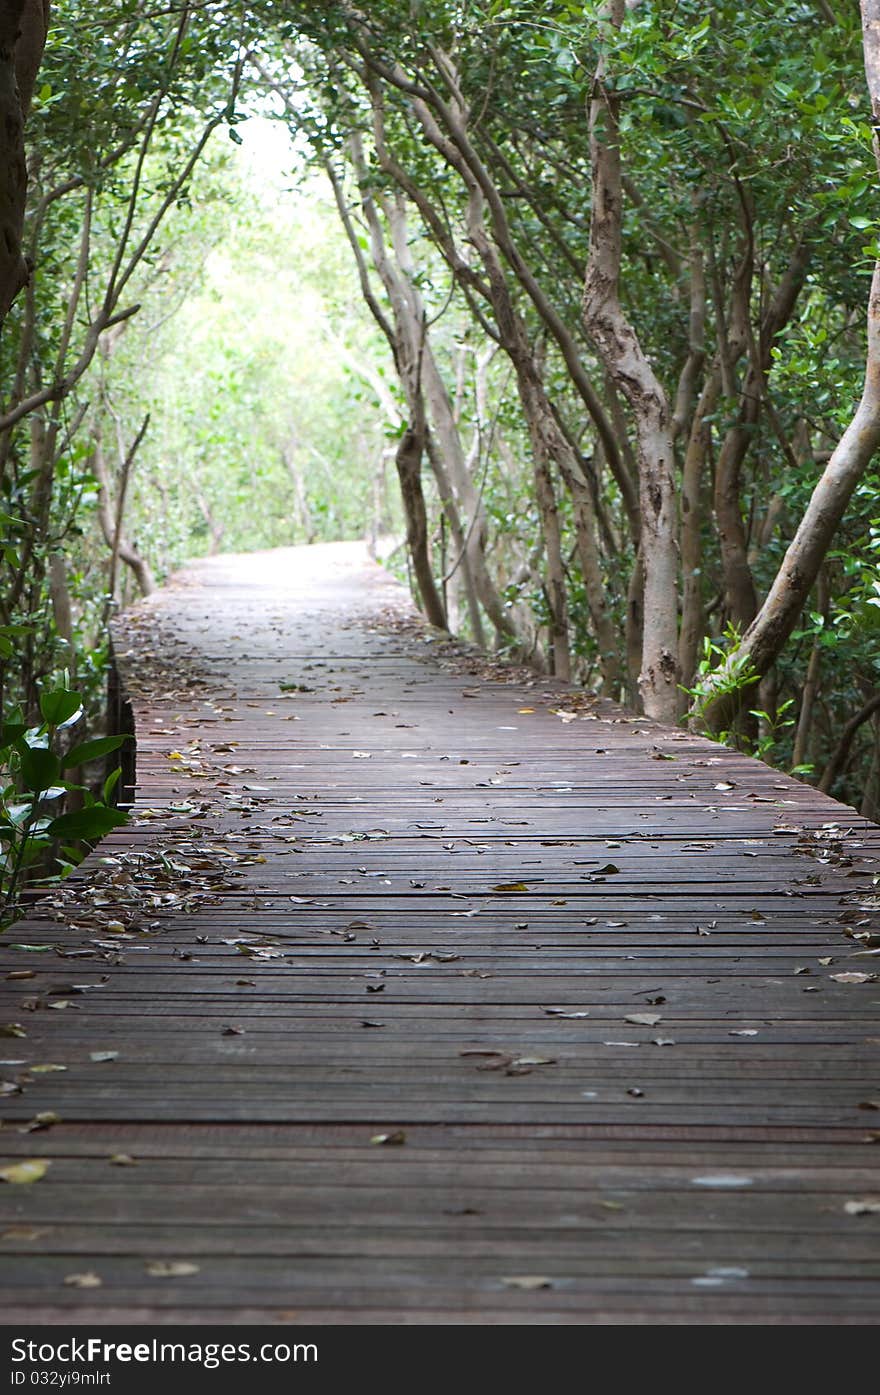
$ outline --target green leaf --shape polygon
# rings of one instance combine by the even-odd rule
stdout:
[[[6,748],[13,744],[21,738],[27,730],[27,725],[22,722],[4,721],[0,726],[0,749]]]
[[[69,724],[78,717],[82,709],[82,701],[79,694],[63,688],[42,693],[40,700],[40,708],[44,719],[50,726],[59,727]]]
[[[100,838],[113,829],[127,822],[127,815],[116,809],[101,805],[70,812],[51,821],[46,830],[49,836],[55,838],[83,840],[91,840]]]
[[[39,747],[27,747],[21,756],[21,774],[27,788],[34,793],[39,793],[56,784],[61,775],[61,764],[57,756],[49,750]]]
[[[87,763],[118,749],[128,738],[124,735],[92,739],[71,749],[62,759],[62,768],[68,768]]]
[[[109,803],[110,797],[121,777],[122,773],[121,767],[117,766],[107,777],[103,786],[102,795],[104,803]]]

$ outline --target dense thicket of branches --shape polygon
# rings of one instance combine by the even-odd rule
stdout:
[[[380,3],[155,5],[119,0],[96,13],[70,1],[57,7],[25,132],[30,152],[29,211],[20,246],[38,271],[26,285],[17,259],[0,357],[4,379],[0,442],[9,582],[0,601],[6,689],[32,705],[42,679],[77,649],[69,616],[104,603],[86,588],[71,601],[63,560],[91,507],[110,556],[101,587],[117,592],[120,566],[150,585],[150,563],[128,537],[123,504],[145,413],[135,393],[113,407],[115,343],[139,333],[136,312],[180,256],[161,229],[199,196],[198,164],[215,128],[235,130],[244,104],[270,112],[294,134],[298,158],[326,177],[376,340],[397,381],[335,339],[326,352],[348,358],[389,438],[378,465],[397,465],[413,589],[430,621],[629,702],[662,721],[690,720],[830,787],[876,816],[880,807],[880,538],[876,256],[879,181],[871,143],[877,114],[874,0],[857,7],[804,0],[565,3]],[[302,536],[314,536],[318,493],[293,422],[280,446]],[[0,34],[0,68],[15,70],[15,42]]]

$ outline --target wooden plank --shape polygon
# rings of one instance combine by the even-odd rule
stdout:
[[[875,1322],[880,1298],[880,1215],[845,1207],[880,1195],[880,1106],[878,984],[855,936],[878,932],[880,831],[854,812],[742,755],[664,728],[525,672],[499,669],[420,629],[399,589],[349,545],[200,563],[120,621],[115,640],[139,727],[136,819],[110,837],[60,892],[38,901],[0,948],[0,1023],[22,1023],[0,1041],[0,1076],[21,1090],[2,1099],[4,1160],[43,1158],[52,1165],[37,1185],[0,1188],[0,1252],[15,1256],[6,1320],[284,1321],[485,1322]],[[185,1256],[199,1265],[185,1280],[149,1279],[148,1259]],[[469,1049],[553,1061],[487,1072]],[[531,1292],[505,1286],[504,1274],[547,1274],[553,1287]],[[101,1273],[99,1291],[65,1287],[65,1275],[88,1268]],[[47,1132],[19,1132],[41,1110],[62,1116]],[[369,1141],[403,1128],[402,1147]],[[585,1019],[550,1016],[545,1008],[587,1012]],[[656,1024],[625,1020],[655,1010]]]

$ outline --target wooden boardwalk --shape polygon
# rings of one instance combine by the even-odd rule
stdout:
[[[84,874],[2,939],[2,1162],[48,1159],[46,1176],[31,1185],[0,1185],[4,1321],[632,1323],[873,1323],[880,1313],[880,987],[859,935],[880,934],[880,830],[846,808],[754,761],[520,674],[498,672],[420,627],[398,588],[352,544],[201,562],[119,622],[116,644],[139,730],[137,817],[88,860]],[[47,1112],[61,1122],[20,1132]]]

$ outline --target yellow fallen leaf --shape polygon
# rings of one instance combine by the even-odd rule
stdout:
[[[93,1271],[73,1273],[66,1276],[63,1281],[64,1285],[84,1289],[96,1288],[102,1286],[102,1279]]]
[[[37,1159],[31,1159],[0,1169],[0,1180],[13,1184],[31,1184],[42,1179],[45,1175],[50,1165],[49,1160]]]

